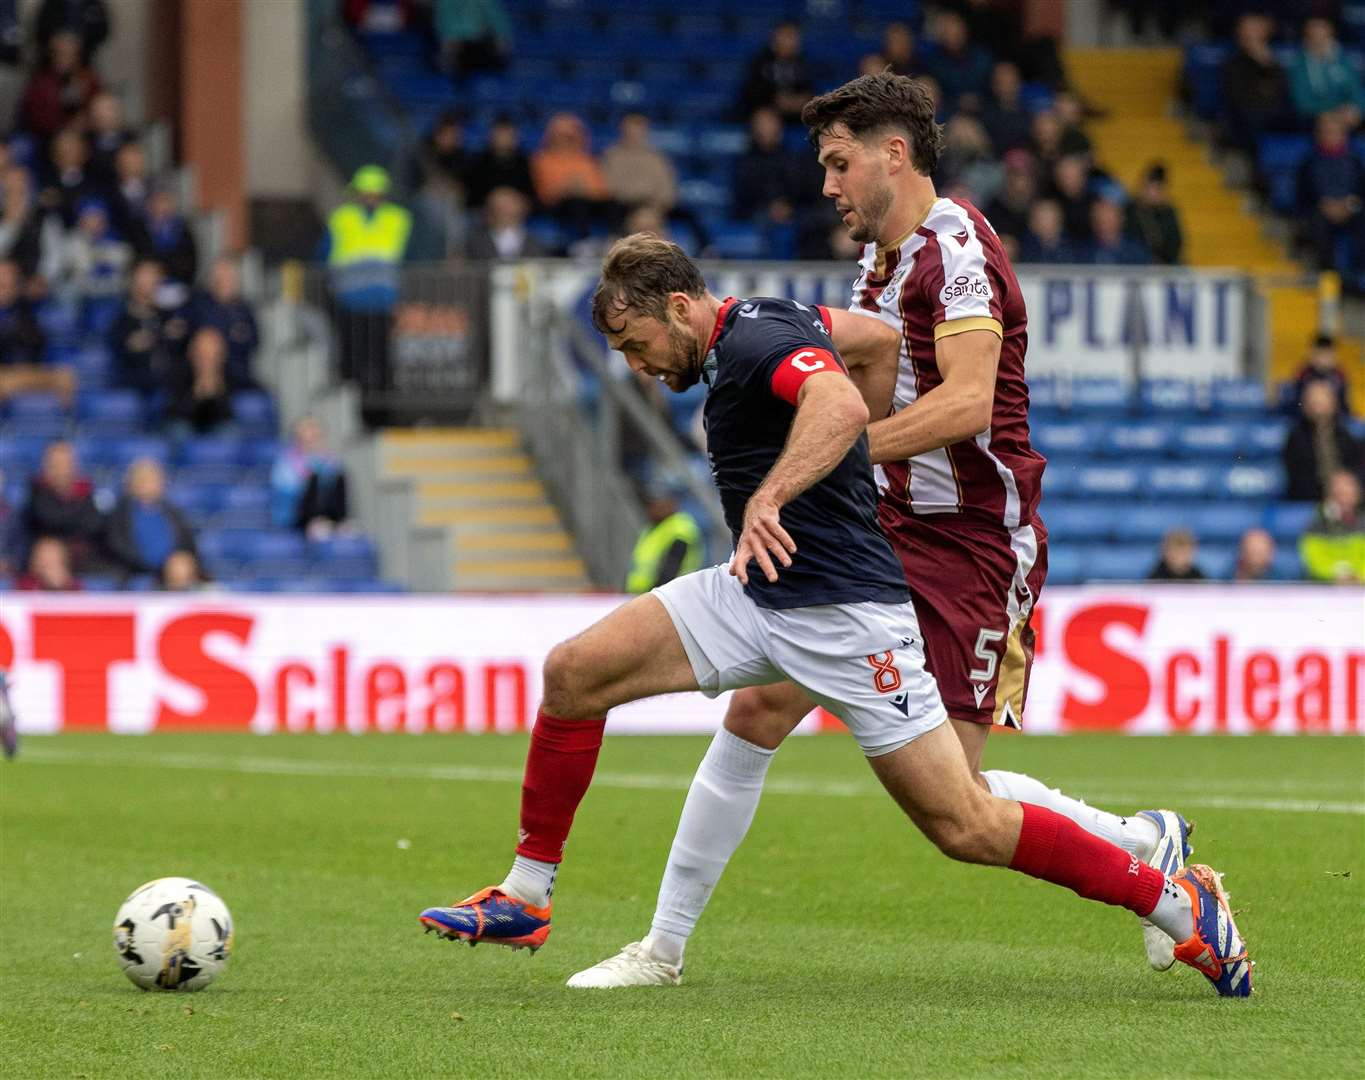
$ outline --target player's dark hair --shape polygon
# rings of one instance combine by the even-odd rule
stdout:
[[[592,317],[594,326],[602,333],[619,332],[621,319],[629,309],[663,322],[667,322],[667,299],[671,293],[681,292],[697,300],[706,294],[706,285],[699,270],[678,245],[645,231],[622,238],[612,245],[604,259],[601,277],[592,299]]]
[[[808,129],[811,142],[818,148],[821,136],[828,134],[835,125],[843,124],[853,137],[862,140],[868,135],[890,128],[902,131],[909,136],[912,163],[917,172],[929,177],[936,166],[944,144],[943,128],[935,121],[933,99],[925,87],[915,79],[888,72],[860,76],[834,90],[811,99],[802,110],[801,119]]]

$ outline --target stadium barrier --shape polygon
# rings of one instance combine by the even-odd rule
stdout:
[[[621,602],[615,596],[440,597],[101,596],[9,594],[0,613],[0,668],[12,670],[16,710],[25,731],[100,730],[129,733],[190,730],[276,732],[512,732],[525,730],[534,718],[547,650]],[[1365,701],[1365,589],[1291,586],[1132,586],[1051,588],[1036,613],[1037,651],[1026,720],[1028,732],[1213,733],[1360,733]],[[726,700],[685,694],[655,698],[613,711],[608,730],[623,733],[711,732],[722,718]],[[833,718],[813,713],[800,730],[838,728]]]

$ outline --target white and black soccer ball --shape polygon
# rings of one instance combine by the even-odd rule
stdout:
[[[233,925],[227,906],[210,888],[188,877],[167,877],[148,882],[133,892],[120,907],[113,924],[114,944],[123,971],[132,982],[144,990],[201,990],[222,972],[233,948]]]

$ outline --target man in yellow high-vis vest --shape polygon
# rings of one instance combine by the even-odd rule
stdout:
[[[673,498],[667,495],[653,495],[645,505],[651,524],[642,531],[633,552],[631,569],[627,578],[626,591],[633,594],[645,593],[678,577],[702,568],[703,540],[700,526],[688,512],[679,509]]]
[[[387,171],[376,165],[365,165],[355,172],[351,186],[355,198],[338,207],[329,217],[327,229],[327,262],[340,344],[342,378],[357,380],[365,391],[381,391],[387,387],[389,337],[393,312],[401,293],[400,271],[411,233],[412,216],[405,208],[387,199],[391,182]]]

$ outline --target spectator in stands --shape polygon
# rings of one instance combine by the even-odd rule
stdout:
[[[1163,539],[1159,559],[1148,576],[1149,580],[1160,581],[1205,581],[1205,576],[1195,562],[1198,545],[1196,538],[1188,529],[1176,528],[1169,531]]]
[[[36,35],[40,46],[45,47],[58,34],[65,32],[73,33],[79,38],[83,55],[87,62],[92,59],[96,51],[108,38],[110,26],[105,0],[43,0],[36,21]]]
[[[1071,93],[1062,91],[1054,96],[1052,107],[1061,125],[1062,130],[1059,141],[1059,149],[1062,155],[1084,155],[1089,159],[1093,157],[1093,143],[1083,129],[1084,119],[1084,108],[1079,98]]]
[[[62,237],[45,272],[50,285],[59,292],[68,291],[81,301],[117,297],[123,292],[124,280],[132,255],[131,248],[114,234],[109,223],[109,212],[103,200],[88,195],[77,207],[77,226]]]
[[[237,259],[227,254],[215,259],[209,271],[206,287],[197,291],[191,301],[187,314],[188,331],[191,335],[202,327],[217,329],[227,343],[226,377],[229,391],[256,390],[260,388],[252,373],[252,360],[259,343],[259,329],[251,306],[242,296],[240,271]]]
[[[1077,253],[1065,234],[1063,213],[1060,204],[1052,199],[1044,198],[1036,201],[1030,209],[1028,231],[1022,240],[1020,248],[1020,262],[1025,263],[1048,264],[1068,264],[1080,261]]]
[[[931,35],[938,47],[927,57],[925,68],[940,84],[944,100],[951,110],[980,111],[988,96],[992,65],[992,56],[971,39],[968,23],[960,12],[950,9],[941,9],[931,20]]]
[[[345,472],[340,459],[326,444],[323,428],[314,416],[304,416],[295,423],[293,443],[278,457],[271,474],[271,521],[278,528],[297,528],[314,538],[328,535],[349,517]]]
[[[447,109],[437,119],[431,130],[422,141],[418,151],[413,187],[433,186],[454,194],[463,202],[472,169],[472,157],[464,144],[464,133],[461,115],[456,109]]]
[[[1170,201],[1166,185],[1167,177],[1165,164],[1158,162],[1149,166],[1139,187],[1127,207],[1127,232],[1150,253],[1153,261],[1168,265],[1180,264],[1183,245],[1183,235],[1178,213]]]
[[[16,583],[17,589],[23,591],[79,591],[82,587],[80,582],[72,573],[67,547],[63,541],[55,537],[42,537],[33,544],[29,554],[28,570]]]
[[[47,60],[31,77],[24,92],[19,115],[20,126],[44,142],[78,118],[101,88],[99,77],[86,63],[82,56],[82,42],[79,36],[68,31],[62,31],[54,34],[47,44]]]
[[[198,252],[192,231],[187,220],[180,210],[176,194],[170,186],[162,184],[153,188],[146,203],[141,232],[132,240],[141,259],[155,259],[162,265],[164,276],[161,295],[164,307],[179,307],[188,297],[188,290],[196,280],[198,269]]]
[[[1291,103],[1287,76],[1271,49],[1273,26],[1271,19],[1259,10],[1242,13],[1236,23],[1234,33],[1236,49],[1222,67],[1221,77],[1226,117],[1226,136],[1229,143],[1255,158],[1259,138],[1264,134],[1292,130],[1297,126]]]
[[[989,138],[980,122],[971,115],[960,113],[950,120],[945,128],[944,147],[935,175],[935,183],[945,190],[956,187],[964,188],[970,201],[983,206],[993,199],[1002,187],[1004,180],[1004,170],[997,157],[992,152]]]
[[[1332,335],[1319,334],[1315,338],[1307,357],[1296,378],[1296,401],[1301,403],[1308,384],[1315,382],[1325,382],[1337,398],[1339,412],[1344,417],[1350,415],[1349,386],[1338,360],[1336,339]]]
[[[781,117],[774,108],[759,108],[750,119],[750,148],[736,160],[733,196],[734,213],[738,217],[764,222],[788,223],[793,221],[799,211],[818,204],[820,176],[819,168],[811,169],[811,154],[796,154],[785,149]]]
[[[143,259],[134,265],[124,306],[110,332],[110,342],[114,354],[116,378],[119,385],[141,391],[145,397],[166,391],[172,357],[183,342],[185,328],[183,319],[163,312],[157,300],[162,280],[162,269],[155,260]]]
[[[477,72],[500,71],[506,67],[512,43],[511,23],[499,0],[433,0],[434,24],[444,63],[449,71],[462,76]]]
[[[639,113],[629,113],[620,122],[618,141],[608,148],[603,155],[602,169],[613,198],[626,210],[649,205],[665,216],[672,210],[677,200],[678,190],[677,175],[671,160],[650,144],[650,124],[647,117]]]
[[[120,147],[114,158],[115,181],[110,196],[111,213],[114,226],[124,239],[133,242],[141,233],[141,226],[151,189],[144,150],[140,143],[130,142]]]
[[[916,39],[910,26],[902,21],[894,21],[887,24],[883,32],[881,51],[879,55],[883,62],[877,69],[878,73],[888,67],[894,74],[910,77],[917,75],[922,71],[924,66],[916,52]]]
[[[197,330],[190,339],[185,359],[172,364],[171,397],[168,414],[178,437],[210,434],[231,423],[233,413],[226,374],[228,350],[225,338],[217,328],[206,326]]]
[[[1150,256],[1145,247],[1124,231],[1124,209],[1116,202],[1106,197],[1094,200],[1091,209],[1092,240],[1085,252],[1084,262],[1100,265],[1144,265],[1150,262]]]
[[[813,83],[803,54],[800,27],[794,22],[786,21],[775,27],[766,46],[749,63],[736,109],[737,117],[744,118],[752,116],[755,110],[766,107],[775,109],[785,123],[799,123],[801,109],[813,94]]]
[[[210,585],[195,554],[190,551],[180,550],[171,552],[163,564],[159,576],[158,585],[161,591],[176,592],[204,591]]]
[[[1026,81],[1039,83],[1054,92],[1067,90],[1068,84],[1056,39],[1049,34],[1027,30],[1022,16],[1026,6],[1014,0],[968,0],[959,8],[967,22],[971,39],[995,57],[1015,63]]]
[[[1302,46],[1289,66],[1289,84],[1294,107],[1301,116],[1307,119],[1314,119],[1327,112],[1335,112],[1350,131],[1359,126],[1365,109],[1365,88],[1355,67],[1340,48],[1333,25],[1329,19],[1317,16],[1305,20],[1302,31]]]
[[[1050,109],[1044,109],[1034,114],[1031,126],[1031,135],[1029,147],[1034,157],[1039,161],[1044,176],[1051,176],[1055,166],[1062,156],[1061,142],[1064,131],[1062,124],[1056,112]]]
[[[521,148],[520,132],[515,123],[506,116],[497,118],[490,131],[488,143],[483,152],[475,157],[470,167],[467,192],[467,205],[472,208],[482,207],[490,192],[500,187],[509,187],[520,192],[532,203],[535,198],[535,189],[532,178],[529,158]]]
[[[992,70],[989,98],[983,107],[981,118],[996,153],[1002,155],[1016,149],[1027,149],[1031,144],[1033,132],[1033,116],[1023,105],[1021,94],[1022,83],[1018,67],[1010,61],[1002,61],[995,64]]]
[[[1050,197],[1056,200],[1062,209],[1066,236],[1070,243],[1079,250],[1084,250],[1092,240],[1093,220],[1091,210],[1094,197],[1090,189],[1090,172],[1088,159],[1081,155],[1068,155],[1059,159],[1052,168]]]
[[[10,501],[5,482],[4,470],[0,468],[0,578],[11,578],[21,556],[20,548],[22,541],[22,517],[18,509]]]
[[[562,112],[553,116],[547,124],[540,148],[531,159],[531,170],[537,198],[575,237],[586,235],[593,223],[605,222],[611,211],[611,192],[600,165],[591,152],[588,132],[581,119],[572,113]]]
[[[98,555],[100,542],[104,529],[104,518],[95,502],[93,482],[79,473],[73,445],[67,441],[58,439],[45,448],[39,472],[32,478],[25,515],[27,534],[32,538],[55,537],[65,542],[71,563],[81,572],[89,572]]]
[[[1356,474],[1346,469],[1339,469],[1330,476],[1325,497],[1313,525],[1300,541],[1300,555],[1308,577],[1313,580],[1348,584],[1365,583],[1365,515],[1362,511],[1361,482]]]
[[[1233,580],[1238,583],[1261,582],[1270,578],[1276,552],[1276,544],[1270,533],[1263,528],[1253,528],[1246,531],[1240,539],[1237,559]]]
[[[526,224],[529,213],[529,200],[521,192],[509,187],[502,187],[491,192],[483,208],[482,220],[471,229],[467,241],[466,255],[469,259],[478,261],[537,257],[547,254],[540,242],[527,230]]]
[[[61,235],[61,223],[55,216],[40,212],[34,202],[29,171],[20,165],[10,165],[0,175],[0,200],[4,200],[0,212],[0,258],[14,259],[26,276],[37,272]]]
[[[1349,431],[1339,411],[1337,396],[1326,381],[1313,381],[1305,385],[1301,402],[1301,417],[1288,434],[1284,450],[1284,463],[1287,482],[1287,499],[1298,501],[1317,501],[1322,498],[1328,478],[1343,468],[1360,476],[1362,469],[1362,448]]]
[[[1314,247],[1318,264],[1321,269],[1343,268],[1361,248],[1365,229],[1365,167],[1349,146],[1347,126],[1336,113],[1324,113],[1315,122],[1315,146],[1300,167],[1297,185],[1297,201],[1305,227],[1305,237]]]
[[[112,190],[117,185],[118,177],[115,165],[116,156],[122,147],[136,140],[136,135],[124,122],[123,110],[118,98],[108,91],[102,91],[92,99],[87,110],[85,133],[87,143],[89,171],[95,183],[104,189]]]
[[[45,210],[59,213],[65,226],[69,228],[75,225],[77,208],[83,199],[100,193],[89,172],[87,165],[88,152],[84,138],[79,129],[73,126],[62,130],[56,134],[51,143],[49,160],[42,177],[42,189],[39,196],[40,203]]]
[[[1020,259],[1023,241],[1028,232],[1030,209],[1036,198],[1036,186],[1032,160],[1027,151],[1016,149],[1004,155],[1004,179],[1002,187],[994,199],[986,205],[984,213],[1009,253],[1012,260]]]
[[[68,407],[74,398],[77,380],[74,371],[68,367],[44,363],[45,336],[38,324],[30,303],[23,295],[23,277],[17,264],[12,260],[0,260],[0,402],[16,394],[41,392],[57,394]]]
[[[154,459],[144,458],[133,462],[127,470],[124,493],[110,515],[106,532],[106,547],[127,572],[159,574],[170,556],[177,551],[186,551],[198,557],[193,534],[183,514],[165,498],[165,477],[161,466]]]
[[[645,502],[645,510],[649,523],[642,531],[633,550],[631,565],[626,582],[626,592],[637,595],[643,594],[676,578],[700,569],[705,552],[702,531],[694,517],[680,508],[672,491],[658,487],[650,492]]]
[[[392,314],[400,295],[400,272],[411,234],[412,214],[387,198],[391,181],[385,169],[369,164],[356,171],[351,184],[353,199],[331,212],[325,244],[340,352],[342,378],[358,380],[363,390],[381,391],[387,387],[389,342]]]

